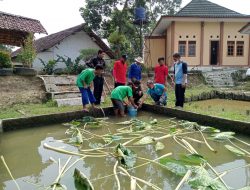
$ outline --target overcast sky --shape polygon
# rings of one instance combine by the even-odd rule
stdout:
[[[80,15],[79,10],[80,7],[84,6],[84,0],[0,0],[0,11],[32,18],[39,20],[45,28],[49,34],[51,34],[62,30],[82,23],[84,21]],[[210,1],[226,7],[241,13],[250,15],[250,0],[210,0]],[[182,0],[183,2],[181,7],[184,6],[192,0]]]

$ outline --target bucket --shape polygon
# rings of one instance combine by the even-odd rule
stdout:
[[[137,115],[137,108],[136,110],[133,106],[129,106],[128,109],[128,115],[131,117],[136,117]]]

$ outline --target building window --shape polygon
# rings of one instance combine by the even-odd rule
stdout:
[[[196,55],[196,41],[188,41],[188,56],[191,57],[195,57]]]
[[[236,50],[236,56],[243,56],[244,54],[244,41],[237,41],[236,45],[237,43]]]
[[[184,57],[186,56],[186,41],[179,41],[179,45],[178,50],[179,54]]]
[[[234,56],[234,50],[235,42],[233,41],[228,41],[227,44],[227,56]]]

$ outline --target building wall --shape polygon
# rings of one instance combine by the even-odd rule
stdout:
[[[70,36],[65,39],[60,43],[49,49],[47,51],[38,53],[37,57],[33,63],[33,67],[38,70],[40,70],[43,68],[42,64],[38,58],[42,59],[46,62],[50,60],[51,59],[57,59],[57,55],[63,56],[67,56],[74,60],[81,53],[79,53],[81,49],[87,49],[89,48],[100,49],[100,47],[83,31]],[[65,64],[63,63],[59,63],[56,68],[65,68]]]
[[[171,44],[171,25],[167,28],[167,32],[165,33],[167,33],[166,37],[167,41],[166,42],[167,45],[166,52],[167,50],[166,54],[167,56],[166,61],[169,67],[170,66],[172,65],[172,59]]]
[[[146,67],[149,68],[153,68],[157,63],[158,58],[161,57],[165,57],[165,38],[164,36],[160,38],[149,39],[145,39],[144,56],[144,62]]]
[[[249,35],[245,34],[242,34],[238,32],[242,27],[246,25],[246,23],[226,23],[225,21],[224,26],[224,37],[223,41],[224,45],[223,58],[223,65],[228,66],[228,65],[239,66],[243,65],[244,66],[248,65],[248,60],[249,42]],[[236,45],[235,43],[234,56],[227,56],[227,41],[236,41],[234,42],[240,41],[244,41],[244,51],[243,56],[236,56]]]
[[[210,64],[210,45],[211,41],[219,41],[220,39],[220,23],[210,22],[204,22],[204,38],[203,55],[203,65],[205,66],[209,66]]]
[[[174,52],[178,52],[178,47],[179,41],[186,41],[186,56],[183,56],[182,59],[186,61],[189,65],[193,66],[200,65],[200,36],[201,36],[200,22],[176,22],[175,25],[175,32],[174,39],[175,37],[174,44]],[[189,57],[188,54],[188,41],[196,41],[196,56],[192,57]]]

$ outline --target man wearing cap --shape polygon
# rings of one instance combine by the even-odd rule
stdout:
[[[127,66],[126,62],[127,58],[127,55],[122,55],[121,59],[116,61],[114,64],[113,72],[113,76],[115,81],[114,87],[116,88],[118,86],[124,86],[126,83],[126,78]]]
[[[146,94],[141,102],[139,106],[140,107],[147,98],[147,97],[149,94],[154,101],[156,105],[165,106],[167,102],[167,98],[166,87],[162,84],[152,82],[154,81],[149,80],[147,83],[147,85],[148,89]]]
[[[129,81],[141,81],[141,75],[142,69],[141,64],[143,64],[143,59],[141,57],[137,57],[136,59],[135,57],[135,62],[132,64],[131,65],[129,71],[129,76],[128,74]]]
[[[154,82],[157,83],[162,84],[166,86],[167,86],[168,69],[169,68],[165,65],[165,61],[164,57],[160,57],[159,59],[158,57],[158,65],[156,65],[154,69],[155,75]]]

